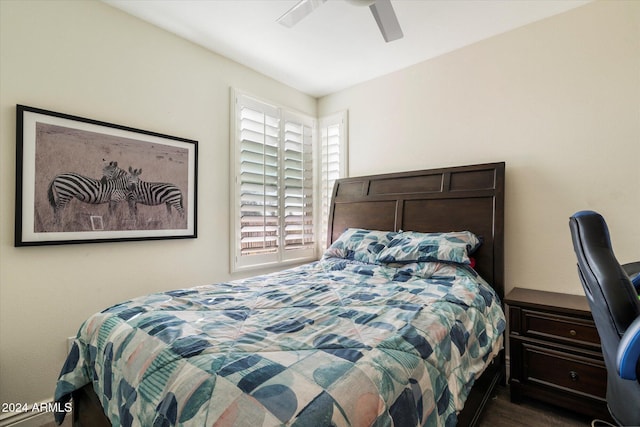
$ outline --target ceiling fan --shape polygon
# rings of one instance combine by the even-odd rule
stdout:
[[[403,34],[390,0],[344,0],[350,3],[361,6],[369,6],[372,13],[385,41],[390,42],[402,38]],[[281,24],[290,28],[323,4],[328,0],[301,0],[277,20]]]

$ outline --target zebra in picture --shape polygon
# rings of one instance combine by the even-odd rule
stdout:
[[[85,203],[94,204],[109,203],[109,214],[112,214],[117,203],[127,199],[129,194],[127,188],[129,181],[129,176],[126,171],[118,167],[118,162],[112,161],[103,168],[103,175],[101,179],[94,179],[74,172],[57,175],[51,182],[48,188],[48,196],[49,202],[53,209],[55,222],[59,224],[61,220],[61,213],[69,202],[75,198]]]
[[[137,210],[136,203],[140,203],[144,205],[154,206],[164,204],[166,205],[168,215],[172,214],[171,207],[173,206],[181,216],[184,215],[183,196],[181,190],[171,183],[151,182],[147,182],[140,179],[139,176],[142,172],[142,169],[133,169],[129,166],[129,196],[133,201],[133,211],[137,216]]]

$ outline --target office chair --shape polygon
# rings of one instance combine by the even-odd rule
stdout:
[[[570,227],[574,248],[577,258],[579,276],[589,303],[594,321],[600,337],[604,359],[607,371],[607,389],[606,398],[610,413],[617,423],[624,426],[640,426],[640,301],[630,275],[636,278],[640,268],[640,263],[627,264],[623,267],[618,262],[612,249],[608,227],[603,217],[598,213],[591,211],[580,211],[570,217]]]

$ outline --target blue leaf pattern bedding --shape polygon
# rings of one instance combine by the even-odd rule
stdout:
[[[454,426],[472,384],[500,349],[506,320],[495,292],[467,266],[435,263],[377,265],[326,256],[320,261],[277,273],[237,281],[149,295],[118,304],[90,317],[82,326],[57,382],[55,401],[66,402],[73,391],[91,382],[112,425],[131,426],[402,426]]]

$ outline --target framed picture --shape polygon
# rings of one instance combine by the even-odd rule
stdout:
[[[17,118],[15,246],[24,246],[162,239],[197,238],[197,141],[180,138],[26,106],[17,105]]]

